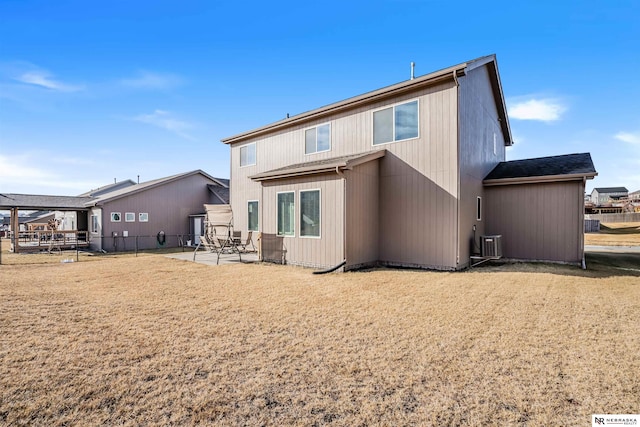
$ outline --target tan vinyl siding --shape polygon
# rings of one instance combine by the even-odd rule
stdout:
[[[379,182],[379,160],[374,160],[356,167],[351,171],[345,171],[346,181],[346,227],[345,231],[346,237],[346,264],[345,269],[362,266],[375,264],[379,258]]]
[[[456,266],[457,229],[456,224],[457,174],[457,92],[454,80],[431,87],[424,88],[409,94],[380,101],[315,121],[309,121],[287,129],[231,145],[231,174],[232,190],[231,201],[234,212],[238,209],[245,210],[246,200],[260,199],[264,227],[268,222],[265,195],[260,196],[260,183],[251,181],[248,177],[258,173],[298,163],[372,151],[384,148],[389,152],[380,162],[380,258],[388,263],[452,269]],[[372,110],[415,99],[419,99],[419,138],[381,145],[373,145]],[[326,123],[331,124],[331,151],[310,155],[304,155],[304,130],[312,126]],[[255,166],[239,167],[239,149],[243,144],[256,142],[257,162]],[[246,228],[245,222],[237,222],[236,227]],[[324,216],[324,224],[331,217]]]
[[[419,266],[448,269],[455,269],[456,239],[456,198],[433,181],[419,173],[397,157],[393,158],[387,155],[381,165],[380,192],[381,219],[380,232],[380,258],[383,263],[393,265]]]
[[[485,192],[485,208],[491,214],[486,220],[486,234],[502,234],[502,250],[505,258],[528,260],[539,260],[574,263],[580,263],[583,255],[583,221],[584,217],[583,198],[584,185],[581,180],[572,182],[525,184],[486,187]]]
[[[344,180],[336,174],[330,175],[319,175],[308,177],[269,181],[263,183],[261,204],[262,220],[261,229],[263,233],[276,235],[277,225],[277,216],[276,194],[280,192],[295,191],[295,237],[284,237],[284,245],[286,249],[286,262],[290,264],[324,268],[336,265],[344,260]],[[308,238],[300,237],[300,190],[309,190],[319,188],[321,203],[321,238]]]
[[[483,216],[481,221],[476,220],[476,205],[478,196],[482,197],[484,190],[482,181],[491,170],[500,162],[505,160],[505,143],[492,91],[489,74],[485,66],[470,71],[466,76],[460,78],[460,99],[459,103],[460,115],[460,211],[459,216],[460,238],[459,269],[467,266],[473,249],[479,250],[479,246],[473,244],[473,225],[477,226],[476,235],[485,234],[486,216],[490,211],[483,201]],[[496,154],[494,154],[494,145],[493,138],[496,134]]]

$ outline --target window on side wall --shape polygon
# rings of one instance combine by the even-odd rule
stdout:
[[[256,164],[256,143],[251,143],[240,147],[240,167],[254,165]]]
[[[327,151],[331,150],[331,129],[330,124],[324,124],[305,130],[305,154],[310,154]]]
[[[126,212],[125,215],[125,222],[135,222],[135,213],[131,212]]]
[[[111,212],[111,222],[121,222],[121,213],[119,212]]]
[[[97,233],[99,232],[98,227],[99,229],[98,215],[91,215],[91,232],[93,233]]]
[[[493,134],[493,151],[494,155],[496,155],[498,154],[497,149],[497,136],[495,132]]]
[[[148,222],[149,215],[147,214],[149,213],[139,213],[139,222]]]
[[[300,193],[300,236],[305,237],[320,237],[321,228],[320,197],[320,190],[302,190]]]
[[[294,192],[283,192],[281,193],[277,193],[277,236],[295,236],[295,211]]]
[[[377,145],[416,138],[419,136],[418,104],[418,100],[414,100],[409,102],[399,104],[379,110],[373,112],[373,145]]]
[[[258,208],[259,204],[258,201],[248,201],[248,231],[259,231],[258,214]]]

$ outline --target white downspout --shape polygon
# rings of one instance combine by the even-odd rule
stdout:
[[[346,194],[346,177],[344,173],[337,165],[335,170],[338,175],[342,178],[343,188],[343,234],[342,238],[343,250],[343,271],[345,271],[347,258],[346,249],[347,227],[346,222],[347,217],[346,214],[347,207],[346,205],[347,201]]]

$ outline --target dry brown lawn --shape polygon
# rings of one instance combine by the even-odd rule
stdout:
[[[82,250],[77,253],[75,250],[64,250],[66,251],[53,250],[50,254],[46,251],[36,252],[23,252],[15,254],[10,252],[11,242],[6,238],[2,238],[0,245],[2,249],[1,258],[1,264],[8,265],[54,264],[66,262],[79,262],[96,261],[105,258],[128,258],[136,255],[133,252],[125,252],[104,254]],[[140,251],[137,255],[141,257],[151,255],[164,254],[178,252],[182,252],[182,248],[167,248],[144,251]],[[184,249],[187,251],[192,251],[192,249]]]
[[[480,268],[470,272],[454,273],[389,270],[315,276],[305,269],[262,264],[210,267],[158,256],[102,258],[92,262],[0,266],[0,424],[11,425],[335,425],[339,426],[378,425],[588,425],[592,413],[638,413],[640,409],[640,277],[635,273],[599,267],[585,272],[574,267],[518,264]]]
[[[625,246],[640,246],[640,223],[602,223],[600,232],[596,233],[585,233],[585,245]]]

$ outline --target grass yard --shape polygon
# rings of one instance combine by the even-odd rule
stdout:
[[[0,425],[166,425],[173,424],[256,425],[476,425],[589,425],[592,413],[638,413],[640,409],[640,274],[599,265],[585,272],[574,267],[517,264],[479,268],[470,272],[452,273],[388,270],[315,276],[305,269],[261,264],[210,267],[153,255],[141,257],[98,258],[95,262],[0,266]]]
[[[623,246],[640,246],[640,223],[601,223],[601,230],[597,233],[585,233],[585,245]]]

